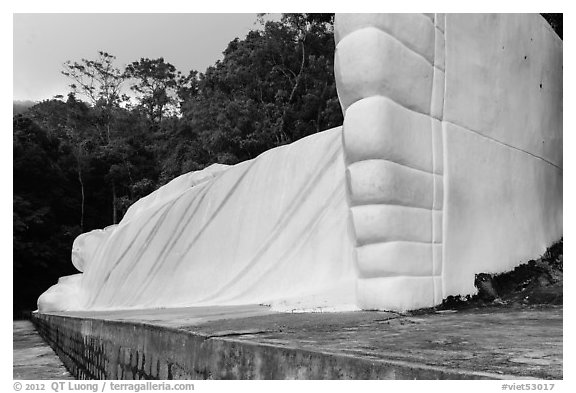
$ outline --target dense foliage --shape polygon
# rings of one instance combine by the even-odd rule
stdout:
[[[552,28],[558,35],[562,40],[563,38],[563,14],[561,13],[542,13],[541,15],[543,16],[545,20],[549,23]]]
[[[29,108],[19,106],[13,119],[14,185],[13,205],[14,223],[14,312],[36,309],[36,298],[61,276],[76,273],[69,260],[73,240],[80,233],[119,222],[131,204],[177,176],[192,170],[198,170],[216,162],[230,164],[253,158],[268,149],[341,124],[342,116],[337,97],[333,72],[334,47],[331,14],[284,14],[280,21],[261,21],[260,28],[250,32],[244,39],[236,39],[229,43],[222,59],[202,73],[192,70],[182,73],[163,58],[155,59],[141,58],[120,70],[113,55],[102,51],[95,58],[65,62],[62,73],[69,78],[71,90],[67,95],[44,101]],[[131,92],[131,98],[122,92]]]

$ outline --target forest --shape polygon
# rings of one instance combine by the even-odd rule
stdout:
[[[259,16],[259,27],[249,32],[245,38],[232,40],[224,50],[222,59],[202,72],[195,70],[178,70],[164,58],[135,60],[124,68],[119,67],[113,54],[100,50],[93,59],[72,59],[64,63],[62,72],[70,81],[70,91],[33,105],[14,106],[13,127],[13,312],[17,318],[25,311],[35,310],[37,297],[62,276],[77,273],[69,260],[73,241],[81,233],[118,223],[131,204],[180,175],[215,163],[232,164],[251,159],[269,149],[342,124],[343,118],[336,91],[333,70],[334,61],[333,14],[283,14],[279,21],[266,21]],[[542,14],[562,37],[562,14]]]

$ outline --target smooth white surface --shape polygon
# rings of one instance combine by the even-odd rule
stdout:
[[[428,128],[430,121],[428,116],[410,110],[383,96],[371,96],[356,102],[347,108],[343,126],[344,142],[346,149],[346,161],[350,164],[358,161],[374,159],[386,159],[392,162],[424,171],[431,171],[433,167],[432,152],[429,147],[432,142]]]
[[[380,15],[348,14],[336,16],[335,34],[337,45],[335,71],[340,101],[345,112],[344,141],[348,198],[356,240],[357,288],[358,304],[360,308],[401,310],[433,306],[449,295],[474,294],[474,274],[482,272],[500,273],[539,255],[562,235],[562,43],[539,15],[453,15],[434,14],[430,17],[410,14]]]
[[[431,64],[434,60],[434,49],[431,43],[434,31],[433,18],[433,13],[431,18],[422,14],[404,14],[400,17],[396,14],[335,14],[335,42],[337,44],[349,34],[366,27],[375,27],[422,56]]]
[[[84,273],[64,278],[39,298],[39,310],[94,310],[264,303],[280,311],[369,309],[404,310],[437,305],[447,296],[473,294],[475,273],[500,273],[539,255],[562,235],[562,43],[538,15],[349,14],[336,16],[335,33],[336,41],[335,74],[340,101],[345,114],[344,125],[271,150],[252,160],[230,167],[218,165],[181,176],[132,206],[118,225],[80,235],[73,245],[72,263]]]
[[[562,105],[563,57],[562,42],[539,14],[460,14],[447,16],[446,65],[447,72],[445,120],[478,132],[486,136],[547,160],[558,166],[562,166]]]
[[[476,290],[473,285],[474,274],[481,272],[496,273],[511,270],[518,264],[542,255],[546,248],[562,237],[562,170],[523,152],[492,141],[475,133],[457,126],[446,124],[447,163],[446,167],[447,177],[444,218],[445,254],[444,274],[446,295],[472,293]]]
[[[360,99],[376,95],[383,95],[410,109],[423,113],[429,113],[431,99],[430,94],[433,78],[432,65],[421,55],[409,49],[401,42],[375,27],[364,27],[345,36],[337,45],[335,56],[335,70],[339,99],[344,109]]]
[[[42,294],[38,300],[39,311],[44,312],[58,311],[75,310],[81,310],[85,309],[85,305],[84,292],[81,287],[82,274],[76,274],[74,275],[60,277],[57,284],[50,287],[47,291]]]
[[[436,164],[442,150],[434,117],[441,117],[443,110],[443,80],[435,54],[436,39],[435,16],[404,14],[383,17],[379,15],[348,14],[337,16],[335,28],[337,44],[335,63],[335,75],[341,104],[345,113],[344,128],[344,150],[347,167],[347,190],[357,249],[355,254],[358,271],[357,294],[358,306],[364,309],[384,309],[401,310],[432,306],[441,299],[441,247],[435,244],[443,240],[438,234],[442,229],[443,166]]]
[[[562,237],[562,178],[562,42],[538,14],[447,15],[446,22],[446,82],[443,132],[445,165],[444,260],[444,295],[474,292],[472,276],[480,272],[500,272],[511,270],[521,262],[540,256],[548,246]]]
[[[274,309],[283,310],[319,309],[332,310],[355,309],[354,274],[352,239],[347,225],[348,211],[345,199],[344,168],[341,145],[341,128],[336,128],[267,152],[255,159],[230,167],[210,167],[203,171],[183,175],[135,204],[118,225],[109,229],[110,233],[107,237],[100,236],[101,230],[80,236],[84,244],[91,244],[74,255],[82,254],[84,272],[77,289],[81,294],[82,303],[64,303],[62,307],[89,310],[170,307],[222,304],[271,304]],[[54,292],[72,289],[55,286],[38,300],[40,310],[50,309],[55,298]]]

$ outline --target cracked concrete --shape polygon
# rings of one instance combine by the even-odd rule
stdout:
[[[562,379],[563,350],[562,341],[562,306],[489,308],[409,314],[363,311],[335,313],[276,313],[265,307],[254,305],[109,312],[42,314],[36,316],[49,330],[56,324],[62,334],[81,335],[74,341],[101,348],[108,359],[102,364],[114,364],[114,371],[104,370],[107,378],[137,379],[141,378],[288,379],[296,378],[313,379],[517,379],[521,378]],[[138,370],[140,357],[153,361],[152,373],[143,374]]]

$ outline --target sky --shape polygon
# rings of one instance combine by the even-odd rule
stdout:
[[[65,60],[78,61],[83,58],[96,59],[99,49],[117,57],[116,65],[120,68],[143,57],[154,58],[162,57],[185,74],[192,69],[204,72],[206,68],[222,58],[222,53],[230,41],[237,37],[244,38],[249,31],[258,27],[256,14],[165,14],[101,14],[93,13],[73,14],[67,13],[33,14],[15,13],[13,17],[13,99],[38,101],[51,98],[58,94],[67,95],[70,81],[61,74]]]

